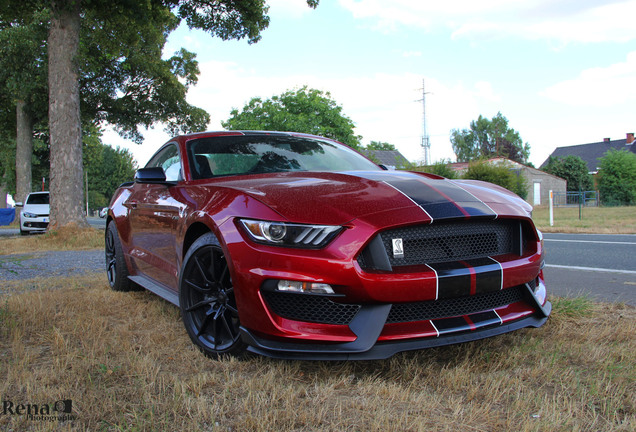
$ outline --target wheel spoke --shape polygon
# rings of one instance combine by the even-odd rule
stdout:
[[[200,261],[198,256],[194,256],[194,260],[196,265],[198,269],[200,274],[206,283],[211,283],[211,282],[208,278],[204,269],[203,268],[202,264]]]
[[[231,340],[235,339],[234,338],[234,335],[230,325],[228,324],[227,319],[224,314],[223,316],[222,314],[221,319],[223,324],[226,330],[229,335]]]
[[[223,269],[221,276],[218,281],[222,286],[227,286],[230,284],[225,284],[224,281],[228,274],[228,268],[227,264],[226,264]]]
[[[214,324],[214,320],[212,318],[212,314],[206,314],[206,316],[201,324],[201,325],[197,332],[197,337],[199,337],[203,334],[210,324],[210,323]]]
[[[227,306],[226,304],[226,309],[234,316],[238,317],[238,310],[232,306],[228,304]]]
[[[209,305],[217,301],[217,298],[212,298],[204,300],[203,300],[191,306],[186,309],[186,312],[190,312],[194,310],[198,309],[204,306]]]
[[[204,294],[209,293],[211,290],[211,288],[208,288],[202,287],[195,283],[190,280],[186,279],[185,282],[197,291]]]

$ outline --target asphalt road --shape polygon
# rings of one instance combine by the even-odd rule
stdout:
[[[636,235],[567,234],[546,233],[543,238],[546,251],[546,265],[544,273],[548,290],[555,295],[564,296],[586,295],[594,299],[613,302],[622,302],[636,306]]]

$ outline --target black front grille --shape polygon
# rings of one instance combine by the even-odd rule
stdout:
[[[48,222],[25,222],[24,226],[35,228],[47,228],[49,224]]]
[[[454,261],[494,256],[511,253],[519,255],[521,251],[521,230],[519,221],[509,220],[496,220],[492,221],[473,221],[439,222],[428,225],[411,226],[384,231],[378,234],[391,267]],[[358,260],[362,268],[374,268],[372,262],[383,262],[375,257],[369,258],[371,252],[377,254],[378,250],[371,251],[363,251]],[[404,253],[403,257],[394,256],[393,249],[393,243],[394,239],[401,239]]]
[[[418,321],[466,315],[478,312],[490,310],[523,300],[526,289],[522,285],[498,291],[479,295],[433,301],[410,303],[399,303],[393,304],[388,318],[386,323],[394,323]]]
[[[263,291],[261,291],[267,303],[274,313],[281,317],[293,320],[319,323],[345,325],[349,324],[359,310],[361,306],[356,304],[349,304],[337,303],[326,297],[313,295]]]

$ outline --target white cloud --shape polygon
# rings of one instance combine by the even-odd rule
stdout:
[[[422,76],[409,73],[389,74],[370,73],[366,75],[335,78],[326,78],[316,75],[263,76],[251,70],[244,69],[231,62],[206,62],[201,65],[201,76],[198,84],[189,94],[188,101],[207,110],[213,118],[209,128],[213,130],[221,129],[221,121],[228,118],[232,108],[241,109],[253,97],[267,98],[304,85],[331,93],[332,97],[343,109],[344,113],[356,123],[356,133],[363,136],[363,144],[367,144],[372,140],[393,143],[411,160],[418,160],[423,157],[420,145],[422,130],[422,105],[419,101],[422,97]],[[426,78],[427,104],[427,127],[432,145],[431,155],[433,160],[454,158],[448,138],[451,129],[465,127],[484,109],[492,111],[493,116],[499,108],[495,106],[500,99],[489,82],[476,82],[467,88],[461,83],[444,83],[434,78]]]
[[[578,77],[558,83],[546,89],[541,95],[558,102],[574,106],[609,107],[628,102],[636,105],[636,50],[627,55],[626,61],[605,67],[597,67],[582,71]]]
[[[331,93],[332,97],[343,109],[343,113],[354,121],[357,133],[363,137],[362,143],[366,145],[372,140],[393,143],[409,160],[418,161],[424,157],[421,147],[422,121],[422,76],[408,73],[392,74],[372,74],[356,77],[326,78],[316,75],[263,76],[254,71],[239,67],[236,63],[211,61],[200,64],[201,73],[198,84],[189,91],[188,102],[207,110],[212,117],[208,130],[222,130],[221,121],[228,119],[232,108],[242,109],[252,97],[267,98],[304,85]],[[432,78],[426,78],[426,91],[427,129],[431,143],[431,160],[454,159],[449,140],[450,129],[468,127],[470,121],[476,118],[492,102],[498,99],[490,83],[483,82],[473,83],[468,88],[462,83],[444,83]],[[140,146],[129,143],[110,132],[105,135],[105,142],[130,149],[142,166],[149,158],[169,137],[158,127],[145,133],[146,141]]]
[[[488,39],[514,36],[532,40],[544,39],[561,43],[578,42],[626,42],[636,39],[636,27],[630,17],[636,16],[636,0],[529,0],[525,1],[493,0],[476,1],[472,0],[449,0],[438,2],[415,0],[396,0],[389,2],[381,0],[339,0],[341,6],[350,11],[355,18],[373,22],[375,27],[385,31],[392,31],[404,26],[428,29],[446,28],[451,31],[453,38]]]

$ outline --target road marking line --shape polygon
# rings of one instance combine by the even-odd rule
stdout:
[[[589,271],[604,272],[614,273],[629,274],[636,275],[636,271],[614,269],[594,268],[590,267],[570,266],[562,265],[546,264],[545,267],[556,268],[575,270]]]
[[[603,241],[581,240],[577,240],[555,239],[549,239],[544,237],[544,242],[546,241],[559,242],[567,242],[586,243],[607,244],[617,244],[632,245],[636,245],[636,242],[617,242]]]

